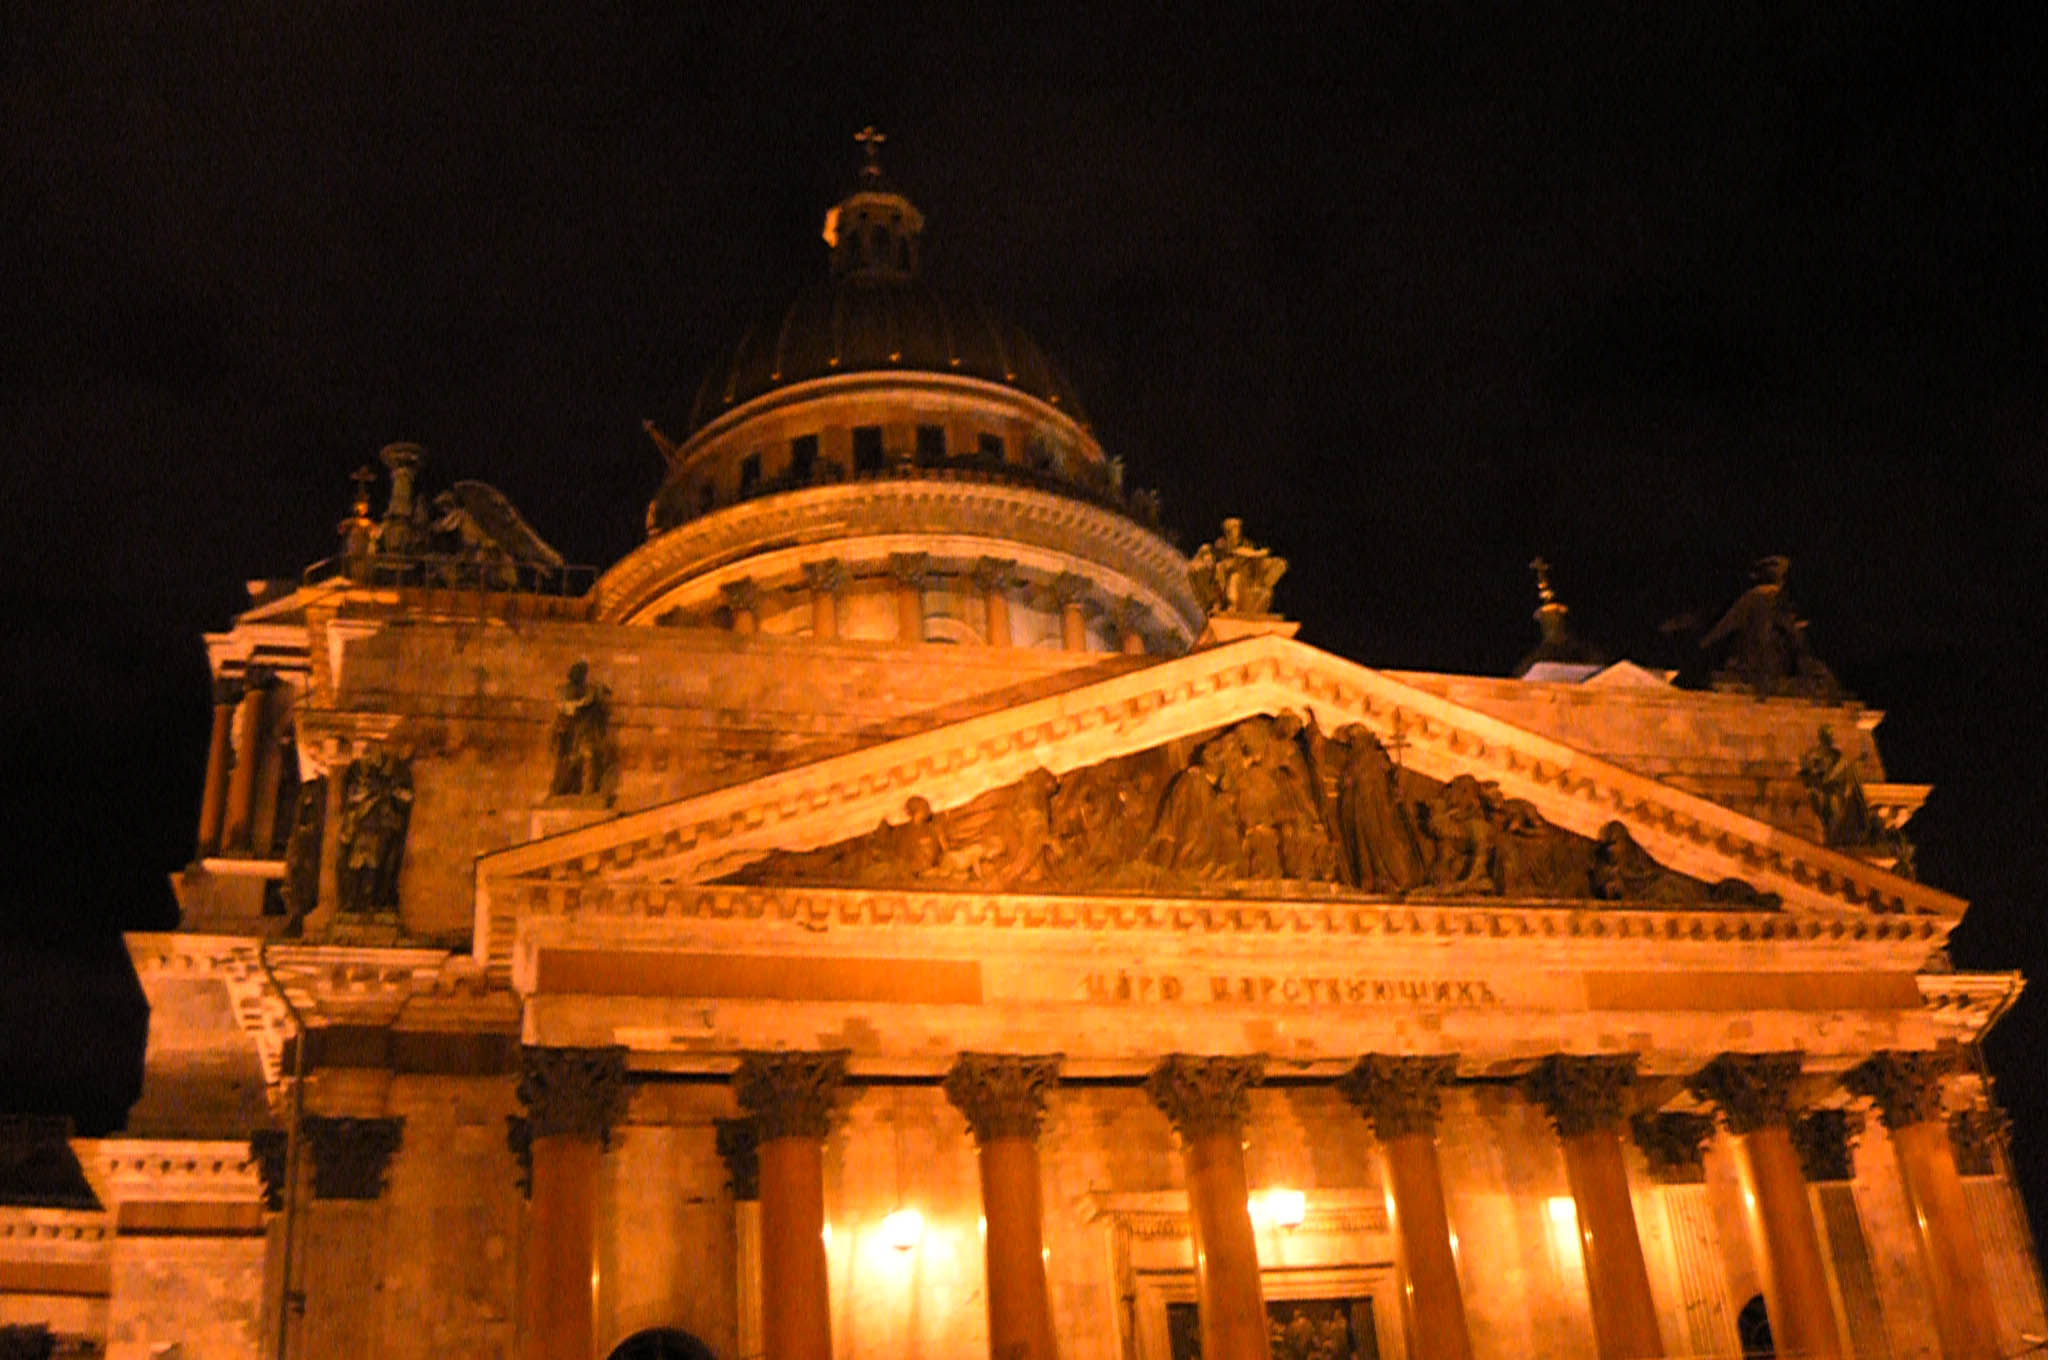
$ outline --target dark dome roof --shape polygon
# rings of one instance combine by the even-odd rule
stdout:
[[[694,434],[733,408],[783,386],[838,374],[873,372],[927,372],[968,377],[999,383],[1054,405],[1078,422],[1086,423],[1073,387],[1029,336],[976,301],[946,294],[914,278],[842,277],[801,294],[781,312],[764,318],[709,370],[690,411],[688,434]]]

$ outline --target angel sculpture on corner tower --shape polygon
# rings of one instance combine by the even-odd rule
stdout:
[[[1775,910],[1779,900],[1735,879],[1707,884],[1660,866],[1617,820],[1591,840],[1550,825],[1528,801],[1506,796],[1495,783],[1460,774],[1444,784],[1400,768],[1376,734],[1356,723],[1331,734],[1293,712],[1250,717],[1217,731],[1055,776],[1044,768],[946,813],[935,813],[924,798],[909,799],[904,820],[811,852],[777,852],[732,876],[735,881],[954,887],[999,891],[1168,891],[1246,883],[1321,883],[1369,894],[1600,900]]]

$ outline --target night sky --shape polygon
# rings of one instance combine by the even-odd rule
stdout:
[[[821,214],[853,181],[858,127],[883,127],[887,171],[926,213],[926,269],[1022,322],[1070,374],[1099,435],[1190,548],[1230,512],[1294,564],[1276,599],[1313,645],[1380,666],[1505,674],[1534,641],[1529,558],[1544,554],[1580,631],[1613,654],[1701,673],[1692,644],[1657,625],[1725,608],[1760,553],[1785,552],[1815,651],[1887,718],[1879,733],[1891,778],[1938,786],[1914,827],[1923,878],[1975,902],[1952,945],[1959,966],[2042,971],[2044,781],[2038,744],[2048,503],[2042,73],[2025,6],[1362,5],[1230,30],[1163,6],[1120,19],[900,17],[861,7],[787,22],[718,6],[575,4],[536,19],[481,5],[175,6],[85,1],[7,6],[0,32],[0,609],[0,765],[15,796],[0,902],[16,942],[0,1009],[0,1106],[68,1105],[89,1129],[114,1121],[133,1076],[122,1033],[119,931],[174,921],[165,874],[190,855],[208,720],[201,632],[227,624],[250,577],[290,574],[331,552],[353,469],[397,438],[429,446],[427,480],[488,479],[573,561],[606,566],[634,546],[660,467],[640,419],[679,431],[701,372],[761,313],[825,270]],[[2048,999],[2028,998],[1987,1047],[2025,1166],[2048,1161]]]

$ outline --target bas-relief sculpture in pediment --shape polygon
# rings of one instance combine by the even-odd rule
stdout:
[[[968,888],[989,891],[1223,892],[1238,884],[1309,883],[1380,896],[1489,897],[1776,909],[1779,900],[1733,878],[1709,884],[1662,867],[1637,843],[1621,821],[1610,821],[1590,840],[1549,823],[1532,804],[1468,773],[1441,782],[1402,768],[1378,736],[1357,722],[1330,734],[1291,711],[1253,716],[1205,733],[1057,775],[1043,769],[940,814],[913,796],[901,821],[807,852],[775,852],[731,876],[731,881]]]

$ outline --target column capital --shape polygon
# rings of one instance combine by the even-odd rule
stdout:
[[[808,589],[823,594],[837,594],[845,588],[849,580],[849,574],[845,562],[840,559],[835,558],[819,561],[806,562],[802,566],[803,578]]]
[[[1711,1115],[1680,1111],[1637,1112],[1630,1123],[1632,1137],[1644,1155],[1652,1173],[1667,1181],[1695,1184],[1704,1179],[1704,1147],[1714,1134],[1715,1122]]]
[[[390,1163],[402,1142],[404,1121],[402,1117],[366,1117],[303,1115],[300,1129],[311,1150],[314,1170],[314,1198],[332,1200],[371,1201],[381,1197]]]
[[[1367,1053],[1338,1082],[1338,1090],[1372,1124],[1375,1136],[1383,1143],[1414,1133],[1434,1137],[1441,1104],[1441,1088],[1455,1077],[1456,1055],[1405,1056]]]
[[[1900,1051],[1886,1050],[1877,1052],[1844,1074],[1844,1086],[1853,1094],[1872,1099],[1887,1130],[1894,1130],[1918,1123],[1939,1121],[1944,1118],[1943,1078],[1954,1068],[1954,1052],[1945,1050]]]
[[[1625,1092],[1634,1080],[1638,1058],[1636,1054],[1590,1056],[1554,1054],[1543,1059],[1520,1082],[1524,1097],[1543,1106],[1560,1138],[1569,1138],[1600,1130],[1618,1130],[1623,1120]]]
[[[738,1104],[754,1118],[758,1140],[763,1143],[794,1137],[822,1140],[830,1130],[833,1106],[846,1071],[848,1050],[744,1052],[733,1077]]]
[[[1145,1091],[1186,1142],[1219,1133],[1240,1134],[1249,1113],[1248,1091],[1263,1080],[1265,1060],[1262,1056],[1206,1056],[1175,1053],[1160,1060],[1146,1077]]]
[[[715,1120],[716,1150],[726,1167],[728,1175],[728,1188],[734,1200],[740,1202],[751,1202],[760,1200],[759,1134],[755,1120],[748,1117]]]
[[[931,561],[929,553],[891,553],[887,561],[888,572],[900,587],[922,589],[927,582],[931,571]]]
[[[241,680],[243,694],[266,691],[276,686],[280,682],[274,670],[268,666],[251,664],[245,667]]]
[[[1949,1137],[1959,1175],[1977,1176],[1994,1174],[1997,1168],[1997,1153],[2009,1146],[2011,1120],[2001,1108],[1987,1104],[1957,1112],[1949,1118]]]
[[[943,1088],[948,1100],[964,1115],[978,1144],[997,1138],[1016,1137],[1035,1140],[1038,1136],[1049,1093],[1057,1083],[1064,1057],[1060,1054],[1026,1055],[962,1052],[944,1079]]]
[[[1855,1178],[1853,1147],[1863,1128],[1863,1117],[1855,1111],[1838,1108],[1809,1111],[1790,1124],[1790,1137],[1800,1163],[1803,1177],[1810,1184],[1851,1181]]]
[[[735,611],[757,613],[760,605],[762,592],[758,583],[752,577],[744,577],[720,585],[720,594],[723,605]]]
[[[1759,1053],[1723,1052],[1687,1080],[1687,1089],[1697,1098],[1710,1102],[1720,1110],[1732,1134],[1744,1135],[1769,1126],[1788,1127],[1793,1117],[1792,1086],[1800,1074],[1804,1054],[1795,1051]]]
[[[555,1136],[580,1137],[607,1143],[611,1128],[625,1115],[626,1051],[623,1047],[548,1047],[524,1046],[516,1095],[526,1110],[531,1140]]]
[[[507,1148],[514,1158],[518,1171],[515,1182],[523,1198],[531,1199],[533,1178],[533,1159],[532,1155],[533,1133],[531,1121],[525,1115],[507,1115],[505,1119]]]
[[[250,1162],[259,1176],[265,1208],[273,1212],[282,1210],[286,1188],[289,1134],[283,1129],[255,1129],[249,1136]]]
[[[1053,599],[1061,606],[1081,603],[1089,593],[1089,582],[1086,577],[1074,572],[1062,572],[1051,580],[1048,588]]]
[[[243,694],[244,684],[238,677],[216,676],[212,682],[212,702],[215,707],[232,707],[238,704]]]
[[[1008,589],[1018,584],[1018,574],[1015,560],[984,556],[977,560],[972,573],[972,579],[975,586],[984,591],[995,591]]]

